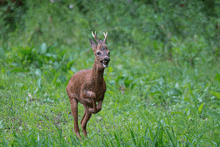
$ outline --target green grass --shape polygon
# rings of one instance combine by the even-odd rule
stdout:
[[[25,2],[23,6],[15,6],[13,2],[1,7],[2,11],[0,19],[0,125],[0,146],[112,146],[220,146],[220,67],[219,60],[220,54],[219,45],[220,31],[219,26],[220,22],[219,17],[219,2],[211,1],[208,5],[207,1],[175,1],[168,3],[164,0],[156,1],[149,0],[129,1],[115,0],[107,1],[108,5],[99,1],[90,1],[86,0],[74,1],[55,0],[54,2],[30,0]],[[105,70],[105,77],[107,88],[102,111],[95,115],[90,119],[87,127],[89,136],[85,139],[81,131],[82,140],[78,140],[73,130],[74,122],[71,114],[69,101],[65,88],[71,76],[79,70],[92,68],[94,60],[94,55],[88,41],[92,36],[90,31],[97,31],[98,38],[103,39],[103,32],[108,31],[107,46],[111,53],[111,59],[109,68]],[[82,105],[79,103],[79,118],[81,119],[84,111]]]
[[[73,130],[73,118],[70,112],[70,106],[68,97],[65,90],[68,81],[72,74],[79,70],[92,67],[94,60],[94,56],[91,51],[80,50],[64,47],[60,49],[41,45],[40,51],[35,48],[20,47],[9,49],[5,51],[5,58],[0,59],[1,64],[0,83],[0,142],[1,146],[108,146],[220,146],[220,105],[220,64],[213,62],[204,62],[200,60],[196,63],[195,67],[191,67],[189,63],[183,63],[175,64],[174,62],[154,60],[146,56],[140,60],[138,56],[132,56],[138,54],[135,50],[123,53],[118,50],[111,50],[111,58],[110,67],[105,70],[105,79],[107,83],[107,90],[103,105],[102,111],[97,114],[92,116],[87,127],[89,137],[78,140]],[[79,103],[79,118],[81,119],[84,111],[82,105]]]

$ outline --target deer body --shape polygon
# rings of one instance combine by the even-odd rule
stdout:
[[[105,41],[107,37],[107,33],[105,34],[105,39],[104,41],[96,39],[96,35],[93,34],[93,36],[96,40],[98,44],[97,44],[90,39],[90,42],[94,53],[96,58],[92,69],[87,69],[78,71],[77,73],[73,75],[68,84],[66,90],[70,101],[72,114],[74,118],[74,130],[76,134],[80,139],[81,137],[79,132],[78,121],[78,102],[80,102],[84,107],[85,108],[83,117],[81,121],[81,127],[85,137],[87,135],[86,128],[87,123],[90,118],[92,114],[96,114],[100,111],[102,107],[102,103],[104,99],[104,95],[106,91],[106,84],[103,77],[104,71],[105,68],[108,67],[108,64],[110,60],[109,54],[110,55],[106,45],[105,46]],[[96,106],[97,101],[98,105]]]

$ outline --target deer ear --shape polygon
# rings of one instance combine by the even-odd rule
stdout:
[[[90,41],[91,46],[93,50],[95,50],[97,46],[95,42],[91,39],[89,39]]]

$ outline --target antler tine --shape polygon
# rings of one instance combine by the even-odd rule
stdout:
[[[96,37],[96,30],[95,32],[95,36],[92,30],[92,35],[95,39]]]
[[[104,44],[107,38],[107,33],[109,32],[104,33],[103,31],[104,37],[105,35]]]
[[[92,30],[92,35],[93,37],[96,41],[98,44],[98,40],[96,36],[96,30],[95,32],[95,36]]]

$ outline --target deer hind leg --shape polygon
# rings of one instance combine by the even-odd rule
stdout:
[[[82,125],[83,120],[85,117],[86,111],[84,111],[84,114],[80,123]]]
[[[72,114],[74,118],[74,130],[78,138],[81,138],[79,131],[78,120],[78,100],[74,98],[73,97],[70,101]]]
[[[86,127],[87,123],[91,117],[92,113],[90,112],[89,111],[87,106],[86,105],[82,105],[85,107],[84,116],[81,121],[81,124],[82,130],[83,131],[85,138],[87,134]]]

